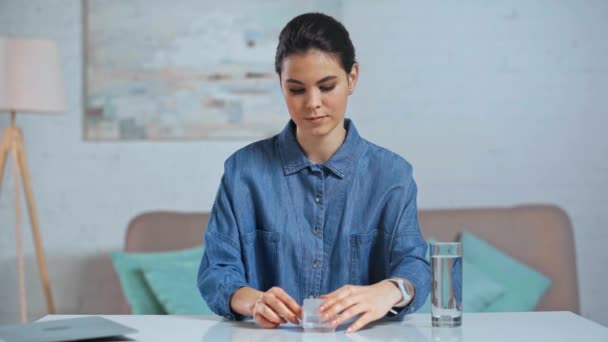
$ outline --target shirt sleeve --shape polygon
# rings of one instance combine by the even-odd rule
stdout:
[[[395,220],[396,223],[391,240],[389,255],[389,267],[390,271],[389,278],[397,277],[401,277],[410,281],[415,289],[414,299],[406,306],[401,308],[396,308],[397,315],[390,314],[387,316],[397,319],[403,318],[406,314],[414,312],[424,304],[430,291],[430,266],[428,260],[425,258],[427,250],[427,245],[421,234],[418,222],[418,216],[416,200],[417,187],[415,182],[411,176],[406,187],[405,195],[402,200],[400,209]]]
[[[238,320],[247,318],[231,310],[230,303],[231,297],[236,290],[247,285],[244,266],[242,261],[239,231],[233,209],[229,187],[225,174],[224,173],[212,210],[205,235],[205,248],[198,274],[198,288],[203,298],[212,311],[229,319]]]

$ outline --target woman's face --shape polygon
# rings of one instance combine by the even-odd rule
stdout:
[[[304,53],[292,54],[284,58],[281,73],[281,87],[291,119],[295,122],[299,136],[314,137],[326,136],[342,127],[347,104],[347,98],[354,90],[358,74],[358,67],[355,63],[349,75],[346,73],[335,55],[312,49]]]

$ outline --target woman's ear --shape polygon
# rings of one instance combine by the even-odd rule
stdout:
[[[355,90],[359,74],[359,67],[357,63],[354,63],[349,74],[347,75],[348,81],[348,94],[351,95],[354,91]]]

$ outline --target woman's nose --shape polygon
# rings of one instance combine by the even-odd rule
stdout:
[[[308,93],[307,101],[306,104],[308,109],[313,109],[320,108],[321,106],[321,95],[319,91],[317,90],[313,90]]]

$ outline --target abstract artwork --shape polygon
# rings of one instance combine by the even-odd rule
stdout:
[[[274,57],[279,31],[290,19],[299,14],[312,11],[326,13],[339,19],[342,7],[341,0],[279,1],[134,0],[86,0],[83,7],[84,34],[84,139],[91,141],[202,139],[248,139],[268,137],[280,131],[289,118],[281,93],[279,82],[274,70]]]

